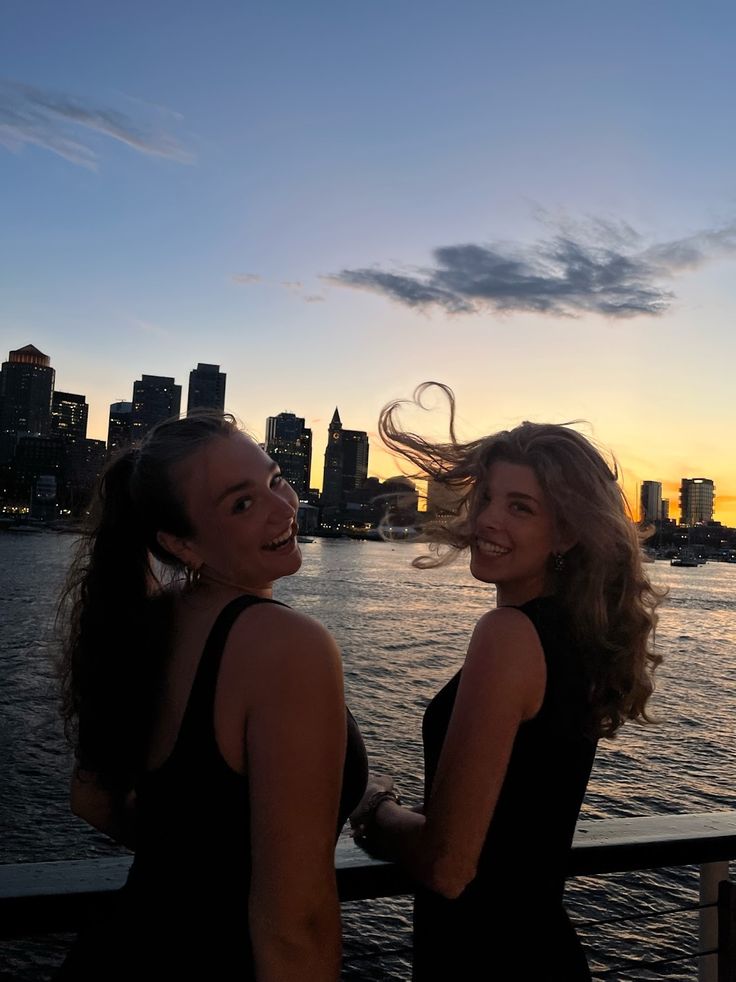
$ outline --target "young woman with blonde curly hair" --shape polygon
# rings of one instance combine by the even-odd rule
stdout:
[[[425,798],[421,812],[400,807],[389,781],[373,780],[353,820],[356,836],[369,850],[393,856],[406,865],[420,885],[415,902],[414,979],[490,979],[508,982],[573,982],[590,979],[585,957],[562,903],[568,854],[599,737],[613,737],[626,719],[647,719],[646,704],[653,690],[653,672],[660,659],[651,646],[659,596],[643,572],[638,533],[630,517],[616,471],[590,441],[569,425],[529,423],[464,444],[455,438],[453,392],[440,385],[450,402],[450,440],[438,445],[402,429],[399,422],[400,401],[385,407],[378,425],[387,448],[406,457],[423,476],[457,491],[460,502],[457,515],[436,518],[424,528],[432,553],[414,561],[421,568],[440,566],[462,550],[469,550],[471,575],[496,587],[496,606],[477,622],[463,666],[430,703],[424,716]],[[414,393],[418,405],[431,382]]]

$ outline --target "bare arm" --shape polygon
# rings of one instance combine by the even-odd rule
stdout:
[[[374,844],[398,858],[420,882],[451,899],[459,895],[475,875],[478,860],[498,800],[519,726],[538,712],[544,697],[546,674],[544,657],[536,631],[525,615],[509,608],[500,608],[482,617],[473,633],[425,816],[386,800],[379,805],[372,828]]]
[[[133,790],[126,795],[114,794],[99,784],[94,773],[75,768],[72,778],[70,793],[70,806],[73,813],[95,828],[131,850],[135,849],[135,795]]]
[[[247,712],[246,748],[251,804],[252,881],[249,902],[249,920],[258,982],[334,981],[340,976],[340,919],[334,867],[334,848],[346,737],[346,722],[340,656],[333,639],[320,625],[291,611],[271,607],[260,612],[264,643],[257,659],[251,659],[249,708]]]

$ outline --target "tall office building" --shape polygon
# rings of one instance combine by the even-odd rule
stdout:
[[[661,482],[647,480],[642,482],[640,492],[640,509],[639,516],[640,522],[647,524],[652,524],[660,520],[661,516],[662,494],[662,486]]]
[[[190,372],[187,407],[187,413],[198,408],[210,408],[223,411],[225,403],[226,374],[219,371],[220,365],[198,363],[197,368]]]
[[[680,489],[680,524],[690,526],[712,521],[714,510],[715,488],[713,480],[702,478],[682,478]]]
[[[120,401],[110,405],[107,440],[107,451],[109,455],[122,448],[130,445],[132,438],[132,412],[133,406],[132,402]]]
[[[48,434],[50,430],[52,393],[54,387],[55,373],[50,364],[50,358],[32,345],[27,345],[19,349],[10,351],[8,360],[2,364],[0,372],[0,462],[11,460],[14,453],[18,434]]]
[[[300,499],[305,497],[310,487],[312,435],[311,429],[305,428],[305,420],[287,412],[283,412],[274,417],[268,417],[266,421],[266,431],[265,450],[279,465],[284,476],[297,493]]]
[[[337,406],[329,426],[323,477],[322,502],[325,507],[340,505],[346,493],[359,489],[367,478],[369,447],[368,434],[363,431],[343,430]]]
[[[53,392],[51,414],[51,433],[62,438],[67,444],[80,444],[86,439],[88,416],[88,405],[84,395],[61,392],[57,390]]]
[[[176,384],[174,378],[149,375],[142,375],[141,379],[134,382],[133,391],[131,425],[132,442],[138,443],[155,424],[163,420],[179,416],[181,403],[181,386]]]

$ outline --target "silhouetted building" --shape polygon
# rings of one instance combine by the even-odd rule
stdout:
[[[4,362],[0,371],[0,462],[12,460],[18,434],[47,434],[50,430],[52,394],[54,386],[55,373],[50,364],[50,358],[32,345],[27,345],[19,349],[10,351],[8,361]]]
[[[266,421],[266,429],[265,452],[278,463],[285,478],[290,483],[301,499],[307,495],[310,483],[311,467],[312,432],[304,426],[305,420],[292,413],[283,412],[274,417],[268,417]]]
[[[71,511],[75,515],[80,513],[88,506],[107,458],[106,441],[88,438],[74,446],[70,462],[72,466],[67,471],[67,483],[60,504]]]
[[[58,516],[57,499],[57,485],[56,478],[51,475],[44,475],[35,480],[32,490],[29,509],[31,517],[44,521],[52,521]]]
[[[345,495],[361,488],[367,477],[369,447],[368,434],[363,431],[344,430],[336,407],[328,431],[328,441],[325,453],[322,496],[321,500],[323,508],[338,506],[345,500]]]
[[[443,515],[454,515],[458,513],[462,497],[465,493],[465,489],[452,486],[429,478],[427,482],[427,504],[426,509],[428,517],[433,518]]]
[[[663,499],[661,503],[660,514],[660,518],[663,523],[669,520],[669,499]]]
[[[155,424],[166,419],[179,416],[181,403],[181,386],[177,385],[174,378],[149,375],[142,375],[141,379],[134,382],[133,391],[131,429],[132,442],[138,443]]]
[[[51,414],[51,433],[61,437],[67,444],[75,444],[80,443],[86,439],[88,416],[88,406],[85,396],[57,391],[53,391]]]
[[[713,481],[705,478],[694,478],[690,479],[682,478],[680,492],[680,524],[691,526],[712,521],[714,510],[715,488]]]
[[[640,511],[639,518],[641,523],[649,524],[653,524],[661,519],[662,491],[662,486],[661,482],[647,480],[642,482],[640,490]]]
[[[18,436],[10,477],[7,500],[15,506],[23,508],[29,507],[33,490],[40,477],[53,477],[55,489],[62,485],[66,459],[64,441],[58,436],[35,434],[24,434]]]
[[[223,411],[225,403],[226,374],[219,371],[220,365],[199,363],[196,369],[190,371],[187,407],[187,413],[198,408],[210,408]]]
[[[132,402],[120,401],[110,405],[107,440],[108,457],[119,449],[129,446],[132,440],[132,412],[133,406]]]

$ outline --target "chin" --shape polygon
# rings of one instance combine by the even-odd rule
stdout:
[[[495,583],[495,578],[488,572],[483,570],[482,563],[478,563],[471,558],[470,567],[469,566],[471,574],[477,581],[488,583]]]

